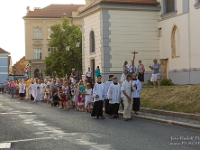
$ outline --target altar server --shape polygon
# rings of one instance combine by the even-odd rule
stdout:
[[[140,115],[137,113],[140,109],[140,93],[139,93],[142,88],[142,84],[141,83],[136,77],[137,76],[134,72],[132,75],[132,85],[133,93],[132,91],[133,104],[132,109],[136,115]]]
[[[97,118],[98,120],[100,116],[101,119],[105,119],[105,117],[103,115],[103,102],[105,98],[105,84],[101,82],[101,77],[102,79],[101,75],[98,75],[97,77],[97,81],[94,86],[93,92],[94,100],[94,106],[92,111],[91,116],[96,116]]]
[[[107,93],[107,97],[109,100],[109,113],[110,117],[111,115],[115,115],[112,117],[117,118],[118,118],[119,105],[121,96],[121,87],[119,83],[118,84],[118,80],[117,77],[114,77],[113,79],[113,83],[110,85]]]
[[[114,76],[113,75],[109,75],[109,80],[105,82],[105,92],[107,93],[110,86],[113,82],[113,78]],[[107,96],[106,95],[105,104],[105,114],[109,114],[109,100]]]

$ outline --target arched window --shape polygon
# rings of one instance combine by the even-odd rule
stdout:
[[[94,31],[91,31],[90,34],[90,52],[95,52],[95,38]]]
[[[172,54],[172,58],[175,58],[180,56],[180,37],[179,32],[177,26],[174,26],[172,31],[171,40]]]

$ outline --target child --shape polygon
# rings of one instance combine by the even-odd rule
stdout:
[[[72,104],[70,104],[74,110],[73,99],[74,101],[75,92],[74,85],[71,85],[70,88],[71,92],[70,93],[70,103]]]
[[[78,101],[79,111],[83,111],[84,107],[84,94],[85,88],[83,82],[83,80],[80,80],[78,89],[79,89]]]
[[[77,103],[78,99],[79,91],[77,84],[74,86],[74,95],[72,105],[73,105],[73,109],[76,110]]]
[[[50,85],[47,85],[45,89],[45,94],[44,98],[45,102],[49,103],[50,101],[51,96],[50,95]]]
[[[85,111],[90,113],[91,112],[91,108],[90,110],[91,107],[92,97],[92,89],[89,83],[86,85],[85,94]]]
[[[70,88],[68,84],[68,82],[65,82],[63,86],[62,87],[63,93],[66,95],[64,96],[66,100],[63,102],[64,106],[64,109],[70,109],[70,107],[68,103],[70,96]]]
[[[64,92],[62,87],[60,87],[59,90],[59,97],[60,99],[59,104],[59,108],[63,108],[64,105],[65,107],[66,100],[66,96]]]

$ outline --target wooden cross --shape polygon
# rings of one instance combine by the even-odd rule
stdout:
[[[133,56],[133,60],[135,60],[135,55],[139,53],[138,52],[134,52],[136,51],[132,52]]]

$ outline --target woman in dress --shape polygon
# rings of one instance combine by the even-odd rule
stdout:
[[[66,100],[62,103],[64,104],[64,109],[70,109],[70,106],[68,102],[69,102],[70,98],[70,88],[68,82],[66,81],[62,87],[63,92],[65,96],[65,99],[62,100]]]
[[[128,63],[129,62],[125,61],[123,67],[123,72],[121,78],[120,82],[121,80],[121,82],[125,81],[126,77],[128,73],[128,65],[127,67]]]
[[[144,74],[145,70],[144,65],[143,65],[141,60],[139,60],[139,64],[137,70],[138,68],[138,74],[139,72],[138,76],[138,80],[140,80],[140,81],[143,85],[144,81]]]

